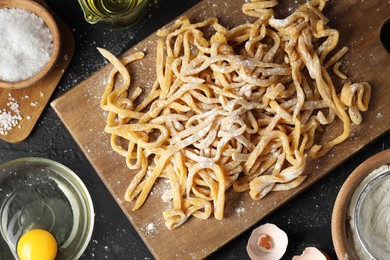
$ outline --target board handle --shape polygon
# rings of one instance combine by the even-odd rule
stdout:
[[[381,32],[380,37],[382,45],[383,45],[389,54],[390,54],[390,15],[385,21],[383,24],[381,28]]]

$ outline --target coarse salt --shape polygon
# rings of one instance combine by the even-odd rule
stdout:
[[[53,48],[53,38],[51,32],[42,19],[33,13],[24,9],[16,8],[1,8],[0,13],[0,80],[11,82],[15,82],[27,79],[37,74],[49,61]]]
[[[2,109],[0,113],[0,135],[7,135],[9,132],[11,130],[18,125],[20,120],[22,120],[22,118],[20,114],[19,105],[17,101],[13,98],[11,94],[10,95],[9,93],[7,106],[9,107],[9,111],[5,108]]]

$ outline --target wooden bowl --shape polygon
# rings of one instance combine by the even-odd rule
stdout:
[[[11,82],[0,80],[0,87],[7,89],[18,89],[28,87],[33,85],[39,81],[47,75],[52,69],[55,65],[60,52],[61,41],[60,37],[60,33],[55,20],[48,10],[38,3],[32,0],[2,0],[0,3],[0,8],[18,8],[27,10],[37,15],[38,17],[42,18],[46,25],[49,29],[52,35],[53,43],[53,48],[51,56],[47,63],[38,73],[31,77],[27,79],[15,82]]]
[[[347,214],[350,201],[357,187],[365,178],[368,175],[373,171],[383,165],[390,164],[390,150],[385,150],[371,157],[365,161],[354,170],[344,183],[339,192],[334,205],[332,216],[332,222],[331,226],[333,243],[338,259],[346,259],[347,255],[351,256],[355,255],[351,248],[347,232]],[[353,257],[349,259],[354,259]]]

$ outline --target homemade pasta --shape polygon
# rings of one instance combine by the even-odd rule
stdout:
[[[347,47],[337,51],[339,32],[327,26],[328,20],[322,13],[326,0],[314,0],[306,3],[284,19],[275,18],[273,8],[279,3],[274,0],[253,0],[243,4],[242,10],[246,15],[257,18],[253,23],[245,23],[231,29],[224,27],[215,17],[193,24],[185,17],[180,18],[170,27],[158,31],[156,70],[157,77],[149,94],[136,102],[144,90],[137,88],[129,95],[131,80],[126,64],[143,58],[143,52],[134,53],[120,60],[104,49],[98,49],[114,66],[109,76],[101,102],[101,108],[108,112],[105,132],[111,135],[111,147],[125,158],[128,168],[137,171],[126,191],[125,197],[127,201],[135,200],[134,211],[142,206],[158,178],[169,179],[170,189],[164,193],[163,200],[173,205],[162,213],[169,230],[182,225],[191,215],[205,220],[213,214],[216,219],[222,219],[224,214],[225,192],[231,187],[238,192],[248,191],[253,200],[261,199],[272,191],[288,190],[298,186],[306,179],[305,164],[307,154],[313,157],[323,156],[335,146],[350,137],[350,123],[359,124],[362,120],[360,112],[367,110],[370,97],[370,86],[367,82],[351,83],[339,69],[340,65],[339,59],[347,52]],[[337,119],[342,121],[343,129],[339,136],[323,144],[317,144],[315,138],[322,125],[329,125]],[[345,83],[339,94],[329,73],[334,71]],[[123,147],[124,140],[127,147]]]

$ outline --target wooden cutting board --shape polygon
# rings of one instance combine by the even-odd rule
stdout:
[[[43,0],[29,0],[31,1],[35,1],[50,11],[56,22],[60,32],[61,42],[61,50],[56,64],[49,74],[35,84],[29,87],[21,89],[4,89],[0,88],[0,110],[10,111],[13,115],[15,113],[10,110],[9,101],[19,105],[19,113],[22,118],[15,127],[3,134],[0,134],[0,138],[10,143],[14,143],[22,141],[28,137],[36,124],[44,109],[48,103],[52,94],[54,91],[68,66],[74,53],[75,45],[73,35],[68,26],[64,23],[60,17],[50,10],[50,9]]]
[[[351,49],[344,58],[341,69],[354,81],[369,81],[372,85],[372,97],[369,111],[364,114],[364,122],[359,126],[353,126],[351,137],[324,157],[316,160],[309,159],[306,170],[310,177],[299,187],[290,191],[273,193],[258,201],[252,201],[247,193],[239,194],[228,191],[225,218],[221,221],[211,218],[205,221],[192,218],[184,226],[169,232],[164,225],[162,213],[166,206],[160,199],[163,189],[161,182],[156,186],[142,208],[137,211],[132,212],[133,203],[125,202],[123,198],[125,190],[131,179],[131,173],[126,167],[124,159],[112,151],[109,142],[109,136],[103,132],[105,124],[105,115],[99,106],[100,98],[111,65],[106,66],[62,96],[51,104],[91,163],[124,212],[156,258],[161,259],[202,259],[257,223],[266,216],[323,177],[360,149],[390,129],[390,92],[388,88],[390,81],[388,77],[390,70],[390,57],[379,40],[381,26],[390,15],[390,5],[388,1],[371,1],[347,0],[345,1],[330,1],[324,12],[331,20],[331,26],[339,30],[341,46],[348,45]],[[192,21],[203,20],[208,17],[217,16],[223,25],[230,26],[240,24],[248,19],[241,12],[241,6],[245,1],[231,1],[216,0],[212,1],[203,1],[185,13]],[[156,35],[152,35],[125,53],[132,53],[138,50],[146,50],[146,58],[129,66],[135,86],[150,87],[154,77]],[[301,1],[281,1],[289,4],[282,4],[278,9],[280,16],[284,16],[295,9]],[[325,136],[337,136],[341,130],[341,126],[336,124],[325,129]]]

